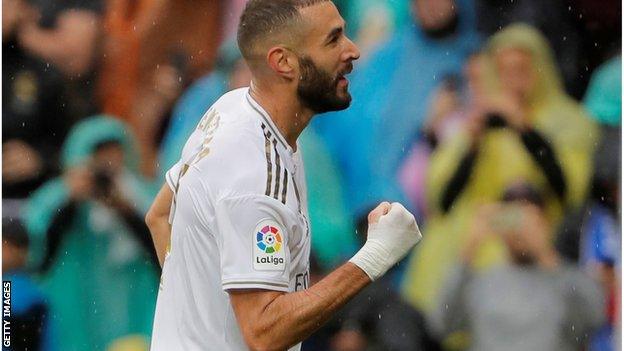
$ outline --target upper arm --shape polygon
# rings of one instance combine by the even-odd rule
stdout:
[[[161,188],[150,208],[146,216],[146,221],[148,224],[154,221],[161,220],[168,220],[170,212],[171,204],[173,200],[173,192],[168,184],[164,184]]]
[[[259,289],[289,292],[291,260],[290,249],[290,242],[295,225],[294,220],[294,215],[290,214],[282,203],[263,194],[226,197],[220,200],[215,204],[216,242],[220,255],[220,263],[222,284],[223,290],[242,289]]]

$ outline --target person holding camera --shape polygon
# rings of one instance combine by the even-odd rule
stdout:
[[[62,148],[63,174],[41,186],[29,200],[23,213],[31,243],[30,264],[40,276],[42,287],[48,294],[51,306],[51,313],[59,331],[60,349],[105,349],[109,343],[118,338],[130,334],[149,335],[158,284],[158,265],[148,229],[143,221],[150,199],[151,194],[146,184],[138,174],[138,164],[133,142],[126,127],[120,121],[104,116],[95,116],[78,123],[70,132]]]
[[[450,138],[441,141],[431,156],[426,178],[427,192],[426,196],[429,214],[427,229],[429,240],[424,243],[409,269],[405,287],[409,300],[426,311],[434,307],[442,284],[460,248],[458,244],[465,239],[472,219],[481,205],[499,200],[505,189],[521,178],[543,193],[546,217],[555,225],[559,224],[563,214],[571,208],[579,207],[586,197],[590,178],[593,151],[599,131],[580,105],[566,94],[551,51],[545,39],[536,29],[524,24],[518,24],[507,27],[492,37],[484,49],[483,94],[472,98],[473,104],[465,119],[467,127]],[[477,259],[486,265],[504,260],[504,247],[500,245],[489,245],[489,249],[482,252]]]
[[[467,239],[462,247],[459,261],[443,289],[438,307],[431,316],[432,326],[442,338],[459,331],[468,332],[470,337],[470,350],[580,350],[586,343],[591,331],[600,326],[604,319],[603,308],[604,301],[598,284],[576,266],[568,264],[560,258],[550,239],[553,228],[544,212],[542,196],[533,188],[525,183],[511,186],[505,193],[501,202],[485,205],[480,208],[471,226]],[[489,239],[502,242],[509,258],[508,263],[488,269],[480,270],[474,266],[478,253]]]

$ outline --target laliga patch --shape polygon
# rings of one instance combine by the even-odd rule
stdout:
[[[285,262],[284,233],[281,226],[275,221],[271,220],[262,220],[255,229],[253,248],[253,266],[255,270],[262,271],[283,271],[286,265]]]

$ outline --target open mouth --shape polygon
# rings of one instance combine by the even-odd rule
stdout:
[[[336,84],[339,85],[348,85],[349,82],[347,78],[346,79],[346,75],[350,74],[353,68],[353,67],[351,64],[348,68],[339,73],[339,74],[336,80]]]

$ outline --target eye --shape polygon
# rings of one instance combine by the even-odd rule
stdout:
[[[334,44],[338,42],[339,37],[337,36],[333,36],[329,42],[330,44]]]

